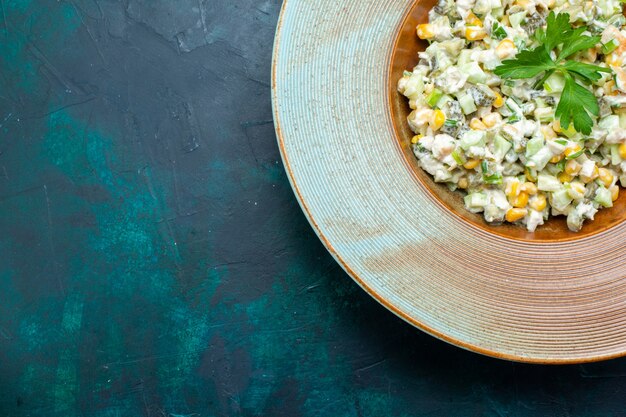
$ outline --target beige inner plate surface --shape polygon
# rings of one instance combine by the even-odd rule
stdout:
[[[273,70],[273,107],[278,140],[286,170],[302,208],[324,244],[342,266],[370,294],[396,314],[430,334],[457,345],[484,354],[514,360],[543,363],[569,363],[602,360],[626,354],[626,223],[621,223],[604,232],[577,239],[553,242],[512,239],[468,222],[453,213],[420,182],[403,155],[391,118],[388,85],[393,45],[403,21],[415,3],[408,0],[286,0],[283,5],[275,43]]]

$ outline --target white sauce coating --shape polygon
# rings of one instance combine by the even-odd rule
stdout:
[[[529,231],[534,231],[552,215],[565,215],[571,231],[581,230],[584,220],[592,220],[599,209],[611,207],[626,183],[626,23],[619,0],[582,1],[578,0],[442,0],[429,12],[429,23],[417,26],[418,36],[431,42],[425,51],[419,53],[420,63],[399,81],[398,90],[408,98],[412,111],[407,122],[414,133],[413,149],[421,167],[438,181],[447,183],[452,190],[459,189],[466,193],[465,204],[469,211],[483,214],[486,222],[499,223],[505,221],[524,225]],[[504,60],[514,58],[519,51],[539,45],[533,36],[536,29],[543,26],[549,11],[569,14],[573,26],[586,25],[591,34],[601,36],[601,42],[595,48],[577,53],[571,59],[613,69],[590,87],[598,99],[600,114],[590,135],[585,136],[572,129],[563,130],[554,115],[564,81],[554,74],[542,86],[534,87],[541,75],[528,80],[502,80],[492,72]]]

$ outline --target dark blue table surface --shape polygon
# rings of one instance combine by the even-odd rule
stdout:
[[[0,416],[187,416],[400,416],[626,416],[626,360],[579,366],[549,367],[518,364],[482,357],[445,344],[410,327],[373,301],[340,269],[318,241],[296,203],[281,164],[274,133],[270,99],[270,64],[274,31],[280,7],[279,0],[0,0]]]

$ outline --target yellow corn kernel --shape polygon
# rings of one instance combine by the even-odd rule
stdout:
[[[477,118],[473,118],[470,122],[470,128],[476,130],[486,130],[487,128],[485,124],[479,119]]]
[[[626,159],[626,142],[624,142],[620,144],[618,150],[619,150],[619,154],[622,159]]]
[[[483,117],[482,121],[487,128],[491,128],[502,121],[502,116],[498,113],[491,113]]]
[[[619,195],[619,187],[616,185],[614,185],[609,188],[612,197],[612,201],[616,201],[618,199]]]
[[[500,93],[494,91],[494,93],[496,97],[493,103],[493,106],[497,108],[499,108],[503,106],[504,104],[504,100]]]
[[[505,192],[506,196],[510,198],[513,198],[517,196],[520,190],[520,186],[519,181],[515,180],[508,182]]]
[[[604,84],[603,89],[605,94],[612,95],[615,91],[615,81],[613,80],[609,80]]]
[[[505,26],[510,26],[510,21],[508,15],[505,14],[502,18],[501,17],[500,23]]]
[[[589,48],[583,52],[582,57],[583,59],[591,62],[595,62],[597,59],[597,52],[595,48]]]
[[[472,41],[480,40],[484,39],[487,35],[486,31],[482,28],[476,27],[468,27],[465,32],[465,36],[467,40]]]
[[[544,138],[549,139],[553,139],[557,136],[554,130],[548,125],[542,125],[540,129],[541,133],[543,134]]]
[[[523,9],[527,9],[529,4],[529,0],[514,0],[516,1],[512,4],[522,7]]]
[[[562,134],[563,134],[568,137],[576,136],[577,132],[575,129],[573,121],[572,123],[570,123],[567,129],[562,129]]]
[[[514,222],[519,220],[523,218],[527,215],[528,211],[526,209],[520,208],[512,208],[507,211],[507,212],[505,216],[506,221],[513,223]]]
[[[467,189],[469,185],[468,180],[467,178],[463,177],[461,178],[460,178],[457,185],[458,185],[458,188],[463,189]]]
[[[566,163],[565,168],[565,172],[570,175],[577,175],[582,167],[576,160],[571,160]]]
[[[572,122],[570,124],[567,129],[563,129],[561,125],[559,120],[555,120],[553,123],[553,128],[555,132],[560,133],[561,133],[566,136],[570,137],[576,134],[576,131]]]
[[[571,175],[566,173],[567,172],[563,172],[559,174],[557,178],[563,183],[570,182],[575,178]]]
[[[529,196],[528,194],[524,192],[520,192],[518,196],[511,202],[511,206],[512,205],[517,208],[523,208],[527,206],[529,200]]]
[[[571,146],[567,148],[566,148],[564,152],[565,156],[568,156],[575,153],[580,151],[582,149],[580,145],[578,144],[573,145],[575,146]]]
[[[562,160],[564,158],[564,154],[559,154],[561,155],[555,155],[555,156],[551,158],[549,162],[555,164]]]
[[[529,195],[533,195],[537,194],[538,190],[537,186],[534,183],[530,182],[525,182],[520,188],[521,190]]]
[[[445,122],[446,118],[444,113],[440,110],[435,110],[433,113],[431,120],[431,128],[434,130],[438,130],[442,127]]]
[[[623,61],[619,53],[611,52],[605,56],[605,63],[609,65],[610,66],[621,66]]]
[[[577,194],[573,195],[569,194],[575,199],[581,199],[584,197],[586,190],[585,186],[583,183],[576,181],[572,182],[571,182],[570,186],[572,191]]]
[[[478,159],[473,159],[468,161],[462,166],[466,169],[470,170],[474,169],[479,165],[481,161]]]
[[[546,196],[542,194],[538,194],[530,203],[530,207],[537,211],[542,211],[546,208],[547,204]]]
[[[431,39],[434,37],[434,33],[432,25],[428,24],[421,24],[417,26],[417,36],[421,39]]]
[[[500,42],[496,48],[495,52],[498,57],[498,58],[502,59],[508,57],[513,54],[515,53],[516,46],[515,45],[510,39],[505,39]]]
[[[467,26],[477,26],[481,27],[483,26],[483,22],[471,11],[470,11],[465,20]]]
[[[413,136],[412,140],[411,138],[411,142],[412,144],[416,144],[420,141],[419,140],[424,136],[420,134],[418,135]]]
[[[598,172],[598,176],[600,180],[607,188],[611,186],[614,179],[614,175],[611,172],[611,171],[605,168],[599,168]]]
[[[598,178],[599,174],[599,171],[597,166],[596,166],[591,176],[590,177],[583,175],[580,176],[580,178],[582,181],[582,182],[586,184],[591,182],[597,178]]]

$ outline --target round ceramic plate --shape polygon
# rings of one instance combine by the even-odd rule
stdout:
[[[409,149],[410,134],[404,121],[409,110],[394,88],[403,70],[414,66],[420,47],[413,28],[426,19],[433,0],[285,0],[275,42],[272,85],[275,125],[284,164],[298,199],[311,224],[332,255],[363,288],[394,313],[428,333],[459,346],[491,356],[527,362],[550,363],[573,363],[608,359],[626,354],[626,254],[625,191],[613,209],[604,210],[577,235],[568,231],[563,220],[553,220],[533,235],[516,226],[491,226],[463,209],[460,196],[435,183],[419,169]]]

